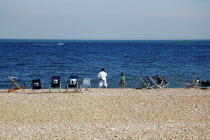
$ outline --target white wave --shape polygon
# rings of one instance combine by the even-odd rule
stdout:
[[[57,45],[64,45],[64,43],[57,43]]]
[[[46,45],[53,45],[51,44],[32,44],[35,45],[39,45],[37,46],[41,45],[39,46]]]
[[[59,43],[55,44],[34,44],[32,45],[38,46],[42,46],[47,45],[47,46],[60,45],[64,45],[64,43]]]

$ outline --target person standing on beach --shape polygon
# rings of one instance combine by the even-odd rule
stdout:
[[[126,77],[125,76],[122,72],[121,74],[120,85],[121,88],[125,88],[126,87],[125,82]]]
[[[98,75],[99,83],[99,87],[100,89],[103,85],[106,89],[107,87],[107,83],[106,76],[107,78],[107,73],[106,73],[104,68],[102,68],[100,73]]]

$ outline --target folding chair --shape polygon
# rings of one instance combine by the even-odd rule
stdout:
[[[81,84],[79,88],[82,93],[82,89],[86,89],[84,90],[87,91],[91,92],[91,83],[90,85],[91,81],[91,78],[83,78],[82,84]],[[89,89],[88,90],[88,88],[89,88]]]
[[[75,91],[78,91],[78,76],[68,76],[68,78],[66,88],[66,92],[68,92],[68,89],[71,88],[75,88]]]
[[[33,91],[36,89],[43,89],[43,87],[41,83],[41,80],[39,79],[35,79],[37,80],[31,80],[32,82],[31,87]]]
[[[54,88],[58,88],[59,92],[61,89],[61,77],[59,76],[50,76],[49,87],[49,92],[51,92],[51,89]]]
[[[150,85],[151,88],[163,88],[161,86],[157,84],[151,76],[146,77],[148,78]]]
[[[150,88],[150,85],[147,79],[147,76],[139,76],[139,77],[141,81],[141,82],[137,89],[148,88]]]
[[[167,86],[166,87],[170,84],[166,82],[160,75],[157,75],[153,77],[156,79],[157,86],[158,85],[163,88],[163,87]]]
[[[190,84],[186,85],[185,84],[186,88],[184,89],[195,88],[199,88],[199,78],[197,76]]]
[[[23,82],[19,77],[15,77],[11,76],[11,78],[9,75],[8,77],[12,82],[12,83],[8,91],[8,93],[11,92],[18,90],[20,90],[24,92],[25,94],[26,92],[22,89],[27,87],[26,86],[25,82]],[[19,82],[23,83],[23,86],[19,86],[18,84]],[[16,84],[17,88],[13,89],[14,84],[15,86]],[[18,82],[18,83],[17,84],[17,82]]]

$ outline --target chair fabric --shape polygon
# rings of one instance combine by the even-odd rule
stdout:
[[[78,78],[80,77],[76,76],[68,76],[68,78],[66,88],[66,93],[69,87],[70,88],[76,88],[74,89],[78,91]]]
[[[32,80],[31,88],[34,90],[35,89],[42,89],[43,87],[41,83],[41,80],[39,79],[35,79],[37,80]]]
[[[61,83],[61,77],[59,76],[51,76],[51,87],[56,88],[60,87]]]
[[[78,76],[69,76],[68,79],[67,83],[68,87],[77,87],[78,85]]]
[[[49,88],[49,92],[51,92],[51,89],[54,88],[58,88],[60,92],[61,88],[61,77],[59,76],[50,76]]]

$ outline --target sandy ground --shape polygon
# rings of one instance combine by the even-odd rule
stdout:
[[[54,93],[59,91],[55,89],[53,93],[48,93],[48,90],[32,92],[28,89],[26,94],[19,91],[16,93],[9,93],[5,90],[0,90],[0,139],[18,139],[22,140],[41,139],[91,139],[95,140],[108,139],[188,139],[210,139],[210,90],[188,89],[154,89],[150,90],[130,89],[92,89],[91,93],[87,92],[81,93]]]

